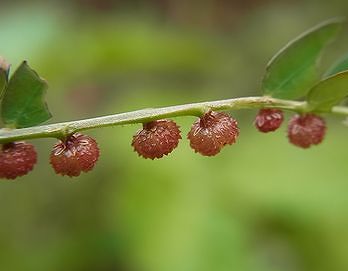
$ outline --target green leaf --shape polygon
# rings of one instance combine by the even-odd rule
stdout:
[[[0,98],[1,100],[4,91],[6,87],[8,82],[8,78],[10,66],[5,60],[4,58],[0,57]]]
[[[266,72],[262,84],[262,88],[265,95],[269,95],[273,97],[287,99],[294,99],[302,97],[306,95],[308,91],[315,83],[319,81],[320,76],[317,70],[317,63],[323,50],[326,46],[337,34],[340,29],[344,19],[339,18],[335,18],[318,25],[304,33],[289,43],[272,58],[267,65]]]
[[[4,90],[7,84],[8,80],[7,74],[5,70],[0,69],[0,98],[2,97],[3,93]]]
[[[25,60],[14,73],[10,79],[5,91],[2,103],[2,119],[6,126],[20,128],[28,127],[37,125],[49,119],[51,115],[44,100],[44,96],[47,88],[47,83],[39,77],[37,73],[29,67]]]
[[[348,94],[348,70],[343,72],[339,73],[327,78],[320,82],[312,88],[308,94],[307,100],[309,107],[311,111],[324,112],[329,112],[333,106],[337,104],[343,100]]]
[[[326,78],[338,73],[344,71],[348,70],[348,54],[346,54],[331,66],[323,76],[323,78]]]

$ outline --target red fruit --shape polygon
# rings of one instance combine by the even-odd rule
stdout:
[[[79,133],[69,136],[65,141],[61,141],[54,145],[53,149],[50,156],[50,162],[56,173],[62,175],[66,175],[71,177],[80,175],[81,171],[86,172],[92,170],[96,163],[99,157],[99,149],[96,141],[92,138],[86,135],[78,134]]]
[[[132,144],[131,144],[136,152],[142,157],[151,159],[160,158],[172,152],[177,146],[181,137],[179,128],[176,123],[170,120],[157,120],[143,124],[143,129],[139,130],[133,137]]]
[[[265,133],[277,130],[281,125],[284,119],[282,110],[276,109],[261,109],[255,119],[255,123],[254,123],[257,129],[261,132]]]
[[[228,144],[230,145],[236,142],[236,138],[237,138],[239,134],[239,130],[237,121],[225,113],[209,111],[196,121],[192,126],[190,131],[187,136],[190,141],[190,145],[195,151],[205,156],[213,156],[220,152],[223,147]]]
[[[25,142],[12,142],[14,143],[9,143],[2,145],[2,149],[0,152],[0,178],[13,179],[17,178],[17,177],[25,175],[32,170],[37,161],[37,154],[33,145]]]
[[[304,115],[297,115],[293,116],[289,122],[288,131],[288,137],[290,142],[296,146],[304,148],[308,148],[312,145],[316,145],[322,142],[324,138],[326,130],[326,126],[325,122],[321,117],[311,114],[306,114]]]

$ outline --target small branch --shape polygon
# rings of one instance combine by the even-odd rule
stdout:
[[[87,119],[73,121],[19,129],[10,130],[6,129],[0,129],[0,144],[16,141],[29,139],[53,137],[62,139],[74,133],[85,130],[104,127],[131,124],[142,123],[165,118],[171,118],[181,116],[200,116],[205,112],[209,110],[234,110],[245,109],[262,108],[262,107],[283,109],[298,112],[306,112],[307,108],[306,102],[293,101],[287,100],[277,99],[269,97],[243,97],[239,98],[222,100],[188,104],[150,109],[146,109],[123,113]],[[332,113],[343,115],[348,115],[348,107],[333,107]]]

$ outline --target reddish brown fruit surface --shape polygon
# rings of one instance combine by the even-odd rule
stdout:
[[[277,109],[261,109],[255,119],[255,125],[257,129],[261,132],[266,133],[277,130],[281,125],[284,119],[282,110]]]
[[[236,138],[237,138],[239,134],[239,130],[237,121],[231,117],[227,113],[209,111],[196,121],[192,126],[190,131],[187,136],[190,141],[190,146],[197,152],[205,156],[213,156],[220,152],[223,147],[228,144],[230,145],[236,142]]]
[[[88,136],[80,134],[73,134],[63,142],[63,141],[58,142],[54,147],[51,153],[50,158],[50,162],[56,173],[64,176],[65,175],[72,177],[75,176],[79,176],[82,171],[87,172],[93,169],[99,157],[99,149],[97,144],[95,140]]]
[[[293,116],[289,122],[288,129],[288,137],[290,142],[295,145],[302,148],[308,148],[312,145],[316,145],[322,142],[324,138],[326,130],[326,126],[325,122],[321,117],[311,114],[307,114],[305,115],[297,115]]]
[[[139,130],[133,137],[132,145],[135,151],[142,157],[151,159],[160,158],[172,152],[177,146],[181,137],[179,128],[176,123],[170,120],[158,120],[143,124],[143,129]]]
[[[32,170],[37,161],[37,154],[33,145],[28,143],[22,142],[12,142],[14,143],[9,143],[2,145],[2,148],[0,152],[0,178],[13,179],[17,178],[17,177],[25,175]]]

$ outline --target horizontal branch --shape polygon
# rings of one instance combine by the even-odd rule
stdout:
[[[9,130],[5,128],[0,130],[0,144],[22,140],[40,138],[46,138],[50,137],[63,139],[72,134],[80,131],[97,128],[129,124],[144,123],[154,120],[166,118],[171,118],[181,116],[200,116],[204,113],[210,110],[231,110],[261,108],[275,108],[288,110],[298,112],[305,112],[307,109],[307,103],[305,102],[277,99],[265,96],[263,97],[246,97],[222,100],[196,103],[158,108],[152,108],[117,114],[80,120],[58,123],[27,128]],[[348,108],[337,106],[332,109],[332,113],[344,115],[348,115]]]

